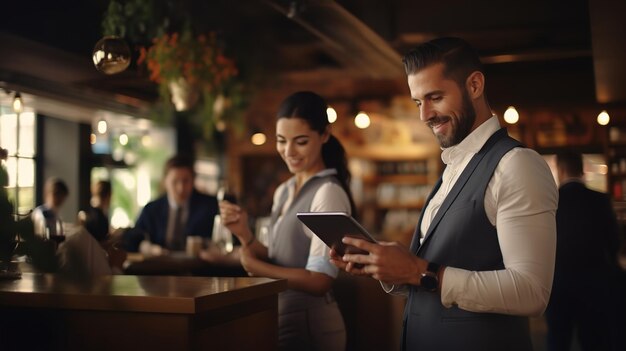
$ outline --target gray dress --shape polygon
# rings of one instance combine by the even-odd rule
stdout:
[[[322,296],[315,296],[305,292],[294,290],[288,290],[279,294],[279,349],[284,350],[345,350],[346,334],[343,319],[332,293],[329,292]],[[280,213],[288,197],[288,186],[279,187],[278,201],[272,214],[268,250],[269,258],[274,264],[286,267],[299,268],[305,268],[308,260],[311,240],[305,233],[302,223],[296,217],[296,213],[310,211],[313,198],[320,187],[328,182],[339,183],[333,174],[328,176],[328,172],[323,172],[308,180],[302,187],[282,216],[279,222]],[[287,182],[295,181],[293,178]]]

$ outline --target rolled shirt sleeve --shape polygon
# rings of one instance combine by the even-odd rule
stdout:
[[[330,182],[322,185],[317,191],[312,201],[310,212],[326,212],[333,211],[351,213],[350,203],[346,193],[340,185]],[[326,274],[331,277],[335,278],[338,274],[338,268],[330,263],[330,258],[329,249],[324,242],[305,226],[303,225],[306,235],[311,237],[311,243],[308,260],[305,269]]]
[[[539,316],[544,311],[549,299],[553,278],[556,244],[556,230],[555,215],[558,202],[558,193],[554,180],[548,167],[542,157],[532,150],[523,148],[516,148],[507,153],[501,160],[490,182],[485,195],[485,209],[491,223],[495,225],[505,268],[501,270],[489,271],[470,271],[453,267],[446,268],[442,284],[441,299],[442,304],[447,307],[455,305],[465,310],[477,312],[490,312],[517,315]]]

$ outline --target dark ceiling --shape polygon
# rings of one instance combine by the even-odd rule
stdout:
[[[557,101],[579,101],[596,102],[589,2],[582,0],[466,1],[462,0],[432,1],[400,0],[304,0],[294,1],[278,0],[214,1],[187,0],[179,2],[181,8],[187,9],[203,29],[219,30],[228,48],[243,64],[244,73],[264,71],[266,77],[279,73],[307,73],[330,78],[341,76],[370,80],[404,80],[400,56],[414,45],[438,36],[460,36],[475,46],[486,64],[491,88],[488,92],[492,99],[524,102]],[[109,1],[104,0],[64,0],[44,2],[10,2],[2,6],[5,15],[0,23],[0,31],[32,40],[75,54],[89,64],[94,43],[101,37],[101,19]],[[78,80],[66,83],[114,92],[145,100],[154,99],[157,91],[134,64],[129,71],[115,76],[105,76],[95,72]]]

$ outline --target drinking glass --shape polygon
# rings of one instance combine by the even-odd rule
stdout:
[[[271,223],[271,219],[270,215],[265,217],[260,217],[256,220],[255,225],[255,236],[258,241],[267,247],[269,240],[269,231]]]
[[[235,204],[237,203],[237,199],[235,195],[233,193],[229,191],[229,187],[227,185],[223,185],[218,188],[218,190],[216,196],[218,201],[222,201],[225,200],[231,203]]]
[[[233,248],[233,241],[232,234],[229,229],[222,225],[221,218],[219,214],[215,216],[214,221],[212,236],[212,240],[215,245],[219,248],[222,253],[228,253],[232,252]]]
[[[57,245],[65,241],[64,227],[61,219],[57,218],[50,224],[54,227],[50,228],[48,228],[49,230],[49,239],[55,242]]]

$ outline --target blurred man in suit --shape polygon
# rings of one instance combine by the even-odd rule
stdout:
[[[558,209],[556,214],[557,228],[557,249],[554,279],[551,297],[546,313],[546,319],[548,326],[548,350],[570,350],[574,330],[577,330],[578,340],[583,350],[623,350],[617,346],[617,321],[619,306],[624,298],[616,295],[617,283],[620,270],[617,259],[619,244],[619,232],[617,220],[609,197],[605,194],[586,188],[583,179],[583,165],[581,153],[565,151],[557,155],[557,173],[560,186]]]
[[[199,193],[194,187],[194,180],[195,176],[193,159],[179,155],[171,158],[165,163],[163,178],[163,183],[166,193],[159,198],[146,205],[138,218],[134,230],[126,231],[124,240],[127,250],[134,252],[138,251],[140,247],[152,253],[159,252],[161,248],[171,251],[185,250],[186,236],[199,236],[210,239],[215,216],[219,211],[216,197]]]

